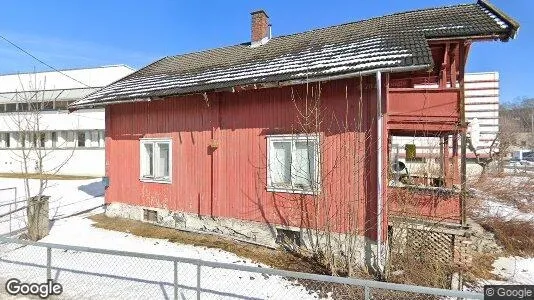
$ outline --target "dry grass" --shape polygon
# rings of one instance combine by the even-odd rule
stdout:
[[[174,229],[159,226],[137,221],[119,218],[112,218],[99,214],[89,218],[95,222],[93,226],[104,229],[125,232],[138,236],[151,238],[164,239],[171,242],[211,248],[216,248],[233,253],[241,257],[247,258],[259,263],[265,264],[278,269],[321,274],[328,274],[328,270],[309,258],[282,250],[269,248],[250,244],[215,235],[186,232]]]
[[[504,220],[500,218],[493,217],[491,218],[484,218],[478,221],[484,229],[493,233],[498,241],[504,248],[506,254],[517,256],[534,256],[534,225],[531,221],[513,220]]]
[[[417,285],[431,287],[441,288],[446,289],[450,288],[452,273],[455,271],[451,264],[445,263],[440,261],[434,256],[423,249],[413,250],[406,247],[404,253],[398,253],[393,256],[392,265],[392,271],[387,281],[398,283]]]
[[[483,253],[475,253],[473,256],[473,262],[472,267],[468,270],[467,279],[468,282],[475,282],[480,279],[487,280],[503,280],[497,274],[492,273],[493,269],[493,264],[497,257],[495,254]]]
[[[0,178],[5,178],[26,179],[41,179],[52,180],[78,180],[93,179],[98,178],[100,177],[91,176],[87,176],[67,175],[63,175],[37,174],[33,174],[13,173],[0,173]]]
[[[521,176],[514,176],[499,174],[495,174],[491,173],[470,185],[485,194],[483,198],[491,197],[495,201],[500,202],[515,207],[521,212],[530,213],[534,212],[534,176],[525,174]],[[474,204],[486,199],[475,199]]]

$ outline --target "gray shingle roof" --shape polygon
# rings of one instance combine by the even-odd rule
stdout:
[[[407,67],[426,69],[432,68],[433,63],[427,40],[432,39],[462,37],[491,37],[506,40],[513,38],[520,25],[484,0],[480,0],[475,4],[461,5],[420,10],[401,13],[289,35],[271,38],[265,45],[253,47],[248,43],[163,58],[73,104],[72,107],[83,107],[108,104],[128,100],[134,100],[215,90],[241,85],[284,81],[343,74],[371,70]]]

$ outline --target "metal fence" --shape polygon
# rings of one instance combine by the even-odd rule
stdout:
[[[231,264],[181,257],[120,251],[28,241],[9,237],[0,237],[0,279],[3,287],[8,278],[17,278],[23,282],[45,282],[48,278],[63,285],[63,294],[55,298],[62,299],[258,299],[401,299],[433,299],[443,297],[450,297],[470,299],[483,299],[483,294],[375,281],[278,270],[256,265],[246,264],[235,255],[236,262]],[[0,290],[0,295],[5,294],[6,290]]]
[[[20,228],[19,222],[18,222],[22,214],[24,214],[23,210],[25,209],[25,201],[19,201],[17,194],[17,187],[9,187],[7,188],[0,188],[0,234],[4,234],[8,233],[11,234],[15,230]]]

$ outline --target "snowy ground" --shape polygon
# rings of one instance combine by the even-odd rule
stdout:
[[[493,273],[504,279],[503,281],[489,280],[480,280],[480,285],[489,284],[534,284],[534,258],[512,257],[499,257],[493,264],[494,269]],[[475,211],[480,217],[496,217],[506,220],[517,220],[534,222],[534,213],[530,212],[521,211],[508,201],[497,198],[484,191],[478,190],[473,190],[479,199],[483,199],[483,201],[477,204]],[[534,179],[530,176],[526,176],[522,175],[508,176],[504,178],[494,178],[495,183],[498,183],[500,188],[504,186],[513,189],[517,203],[530,206],[534,205],[534,200],[531,193],[532,190],[530,184],[534,184]]]
[[[44,193],[51,197],[49,207],[50,219],[59,219],[79,213],[101,207],[104,203],[103,192],[104,194],[104,188],[100,179],[94,179],[90,180],[52,180],[48,182],[48,186]],[[24,180],[20,179],[0,178],[0,216],[14,210],[25,206]],[[11,221],[9,216],[0,217],[0,235],[9,233],[10,229],[13,231],[26,227],[25,208],[11,215]],[[38,189],[38,180],[30,180],[30,186],[31,194],[34,195]],[[15,203],[15,193],[12,189],[8,190],[1,190],[1,189],[16,187],[17,203]]]
[[[121,232],[110,231],[93,227],[88,215],[101,211],[103,188],[99,180],[70,180],[68,181],[53,181],[47,193],[51,196],[51,214],[54,218],[50,234],[41,241],[51,243],[182,257],[239,265],[267,267],[222,250],[173,243],[159,239],[144,238]],[[63,285],[64,293],[57,299],[173,299],[174,266],[172,262],[65,250],[52,250],[52,278]],[[318,295],[292,280],[275,276],[232,270],[201,267],[201,287],[207,291],[202,293],[202,299],[240,298],[245,299],[317,299]],[[6,280],[15,277],[25,282],[44,282],[46,278],[46,249],[30,246],[23,246],[12,244],[0,244],[0,286],[4,286]],[[178,263],[179,295],[181,299],[196,299],[197,270],[195,265]],[[22,188],[22,180],[0,179],[0,187],[15,186]],[[3,288],[0,288],[0,299],[7,297]]]

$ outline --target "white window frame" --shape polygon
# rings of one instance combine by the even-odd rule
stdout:
[[[139,163],[140,169],[139,176],[139,180],[143,182],[166,183],[172,183],[172,158],[173,154],[172,149],[172,138],[140,138],[139,149],[140,158]],[[149,143],[153,145],[153,173],[156,173],[156,168],[158,167],[156,161],[157,154],[159,154],[159,150],[157,150],[156,143],[167,143],[169,146],[169,173],[168,177],[160,178],[151,177],[147,177],[143,176],[143,161],[144,157],[143,155],[144,149],[144,145]]]
[[[267,191],[274,192],[317,195],[321,192],[320,175],[320,138],[319,134],[294,134],[296,135],[288,134],[282,135],[267,135]],[[273,145],[274,142],[291,142],[291,159],[294,160],[295,154],[293,150],[296,142],[301,142],[303,141],[312,141],[316,143],[316,157],[314,162],[315,174],[315,188],[307,187],[300,187],[294,186],[292,182],[290,187],[273,186],[271,175],[271,154],[274,150]]]

